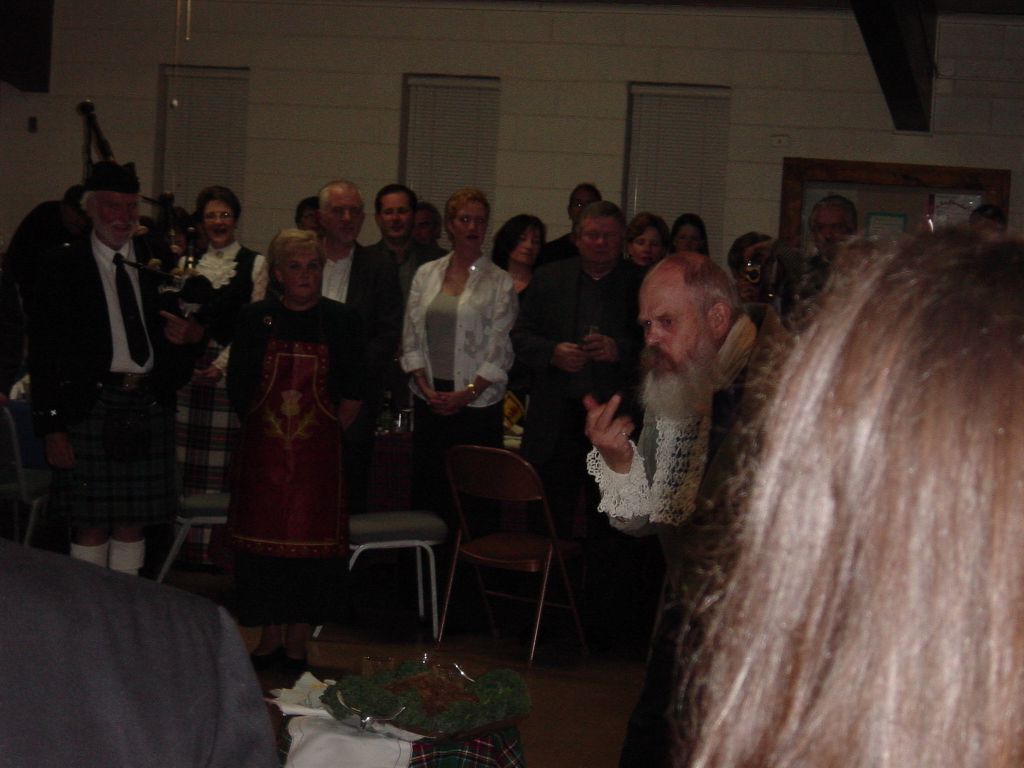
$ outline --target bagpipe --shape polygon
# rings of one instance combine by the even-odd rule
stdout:
[[[140,195],[141,200],[155,207],[156,215],[152,220],[152,226],[141,225],[135,235],[141,236],[149,251],[149,259],[130,261],[122,258],[121,262],[158,280],[161,308],[184,317],[202,315],[214,292],[210,281],[196,271],[198,231],[194,222],[182,222],[183,217],[175,207],[173,193],[164,192],[156,198]],[[96,161],[117,163],[110,145],[100,128],[93,103],[87,99],[77,105],[76,110],[84,121],[83,164],[83,184],[88,190]],[[121,164],[135,175],[134,162]],[[99,159],[93,160],[94,146]]]

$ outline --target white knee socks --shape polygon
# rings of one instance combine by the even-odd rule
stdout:
[[[70,551],[71,557],[77,559],[92,563],[101,567],[106,568],[108,563],[108,541],[100,545],[91,546],[72,543]]]
[[[145,539],[133,542],[126,542],[111,538],[109,553],[109,569],[136,577],[144,562],[145,554]]]

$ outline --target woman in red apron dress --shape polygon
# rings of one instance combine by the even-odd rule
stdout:
[[[359,319],[355,310],[319,296],[324,258],[312,233],[285,229],[270,243],[269,256],[274,274],[283,288],[283,297],[248,305],[241,314],[228,368],[229,395],[242,420],[241,439],[232,465],[232,493],[229,528],[235,550],[240,624],[262,627],[262,636],[252,658],[258,669],[282,662],[291,672],[303,668],[310,627],[333,616],[341,606],[348,548],[348,525],[344,477],[342,468],[343,432],[358,412],[361,394],[362,349]]]

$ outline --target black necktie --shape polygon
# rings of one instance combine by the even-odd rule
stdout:
[[[128,344],[130,356],[135,363],[141,366],[149,359],[149,347],[137,300],[121,254],[117,253],[114,257],[118,298]]]

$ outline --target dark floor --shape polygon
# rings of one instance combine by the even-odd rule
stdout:
[[[327,625],[309,648],[311,670],[322,677],[341,672],[359,673],[365,656],[389,656],[399,661],[418,658],[427,652],[456,661],[471,674],[499,666],[514,669],[524,675],[531,693],[533,709],[520,728],[529,768],[602,768],[616,766],[626,723],[642,682],[643,666],[641,655],[623,651],[597,652],[582,658],[567,621],[554,613],[544,619],[550,624],[550,632],[543,629],[533,668],[526,667],[528,649],[524,630],[530,619],[515,610],[499,613],[503,637],[495,640],[485,628],[448,633],[440,651],[435,651],[428,622],[421,623],[417,615],[413,564],[386,558],[361,560],[352,576],[352,591],[356,595],[344,625]],[[168,575],[167,583],[203,595],[230,607],[232,595],[231,576],[175,569]],[[259,675],[265,689],[290,686],[292,679],[275,672],[266,672]],[[254,647],[259,637],[256,629],[240,628],[248,647]]]
[[[529,613],[521,608],[506,608],[497,612],[502,638],[492,638],[478,610],[479,597],[470,590],[455,595],[462,608],[438,652],[431,638],[429,620],[421,622],[417,615],[414,561],[408,553],[369,553],[361,558],[350,578],[351,600],[342,623],[326,626],[308,650],[312,671],[322,677],[345,672],[359,673],[365,656],[389,656],[399,661],[421,657],[428,651],[457,662],[471,674],[500,666],[515,669],[526,677],[534,707],[519,728],[530,768],[601,768],[616,766],[627,719],[639,693],[644,668],[645,626],[632,631],[628,642],[601,643],[588,657],[582,657],[567,616],[559,611],[546,612],[533,668],[527,668]],[[166,584],[208,597],[232,610],[233,580],[229,574],[208,569],[193,570],[179,565],[169,572]],[[169,530],[155,529],[148,532],[148,555],[143,577],[154,578],[170,543]],[[67,530],[52,524],[42,524],[33,541],[34,546],[67,552]],[[291,685],[292,680],[276,672],[259,673],[264,690]],[[258,640],[258,630],[239,628],[250,650]],[[439,600],[443,599],[443,585],[439,585]],[[1,535],[12,536],[9,527]]]

